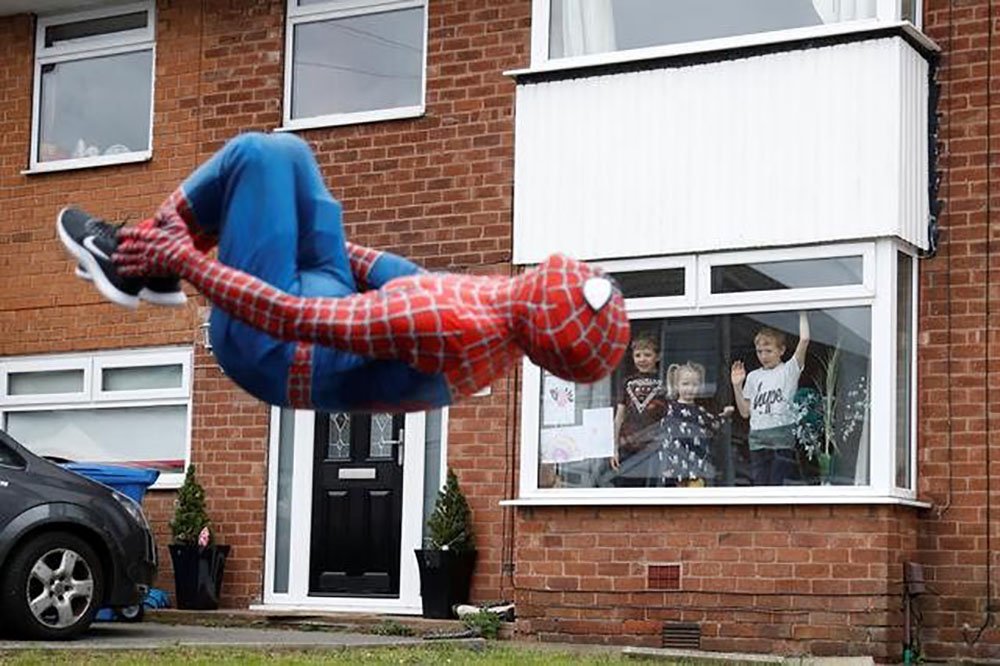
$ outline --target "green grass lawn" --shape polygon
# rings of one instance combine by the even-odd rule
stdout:
[[[99,664],[103,665],[166,664],[244,665],[249,664],[386,664],[423,664],[436,666],[450,664],[529,666],[571,665],[578,666],[611,666],[629,664],[633,666],[643,663],[617,654],[573,652],[499,645],[491,645],[479,650],[454,645],[431,645],[425,646],[382,648],[350,648],[319,650],[268,650],[204,648],[172,648],[152,650],[67,650],[0,651],[0,664],[22,666],[40,664]],[[694,665],[696,661],[678,661],[673,663]]]

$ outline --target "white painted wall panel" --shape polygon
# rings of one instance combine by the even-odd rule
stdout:
[[[514,259],[518,263],[534,263],[555,250],[586,258],[643,256],[892,236],[926,247],[927,193],[927,63],[900,38],[881,39],[700,65],[517,85],[515,139]]]

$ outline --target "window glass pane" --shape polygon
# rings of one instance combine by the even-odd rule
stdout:
[[[422,99],[424,34],[424,8],[368,14],[295,25],[292,82],[292,119],[420,105]]]
[[[183,473],[185,468],[187,421],[187,407],[185,405],[48,411],[12,412],[7,413],[7,432],[35,454],[88,463],[112,463],[154,469],[167,473]]]
[[[834,0],[668,0],[550,0],[550,57],[559,58],[742,35],[871,18],[875,16],[877,0],[862,0],[855,2],[841,2]]]
[[[152,71],[152,50],[134,52],[47,64],[41,67],[39,122],[40,128],[38,158],[40,162],[149,150]]]
[[[612,275],[618,283],[623,295],[627,298],[683,296],[685,292],[685,268],[673,268],[650,271],[617,272]]]
[[[14,372],[8,374],[8,395],[17,395],[65,394],[72,393],[82,393],[84,389],[84,372],[81,368],[73,370]]]
[[[106,368],[102,369],[102,390],[107,391],[140,390],[179,388],[182,386],[182,365],[178,364],[171,365]]]
[[[896,466],[895,483],[898,488],[911,488],[910,450],[911,444],[911,398],[913,335],[912,298],[913,276],[913,259],[902,253],[898,253],[897,265],[898,275],[896,305],[897,303],[897,325],[896,358],[897,362],[896,385]]]
[[[611,377],[594,385],[573,384],[543,373],[540,401],[539,487],[628,487],[632,488],[775,485],[868,485],[868,384],[871,342],[871,320],[869,307],[810,310],[807,314],[811,337],[803,369],[793,359],[800,332],[798,312],[779,312],[634,320],[631,353]],[[732,373],[735,361],[742,362],[746,374],[740,391],[747,402],[747,419],[735,407]],[[767,358],[768,349],[779,357]]]
[[[96,36],[113,34],[130,30],[146,28],[147,22],[147,15],[145,11],[138,12],[50,26],[45,29],[45,47],[51,47],[61,42],[70,42]]]
[[[913,24],[919,26],[920,24],[916,15],[917,0],[902,0],[901,15],[902,20],[910,21]]]
[[[765,262],[713,266],[711,270],[712,293],[734,293],[738,292],[857,285],[863,283],[863,258],[859,256]]]

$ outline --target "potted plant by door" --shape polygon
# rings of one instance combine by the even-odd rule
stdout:
[[[174,519],[170,523],[173,541],[169,548],[174,571],[177,608],[192,610],[213,610],[218,608],[225,562],[231,547],[213,543],[210,521],[206,513],[204,490],[197,480],[193,464],[188,469],[177,499]]]
[[[452,617],[452,607],[468,602],[471,580],[476,558],[469,505],[459,487],[457,476],[449,469],[445,487],[439,491],[434,510],[427,523],[429,535],[426,541],[426,548],[415,550],[420,574],[423,617],[443,619]]]

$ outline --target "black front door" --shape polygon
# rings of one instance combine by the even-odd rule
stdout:
[[[402,436],[403,414],[344,414],[316,413],[314,492],[310,568],[310,594],[398,597],[403,481],[402,454]]]

